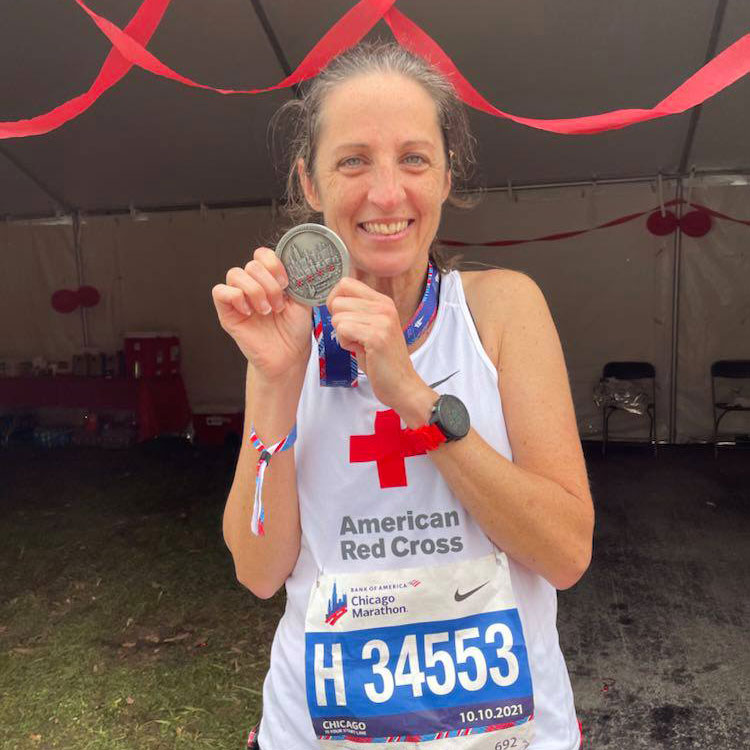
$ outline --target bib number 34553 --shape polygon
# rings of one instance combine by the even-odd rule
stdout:
[[[533,712],[531,681],[523,634],[516,609],[476,614],[463,618],[343,632],[306,633],[306,662],[308,702],[318,734],[335,735],[344,734],[367,737],[436,734],[448,730],[522,722]]]

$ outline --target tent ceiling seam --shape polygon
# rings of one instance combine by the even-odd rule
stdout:
[[[279,198],[262,198],[248,201],[216,202],[199,202],[183,204],[139,206],[138,214],[207,210],[211,211],[271,207]],[[661,178],[666,181],[676,181],[692,177],[700,177],[742,176],[750,180],[750,166],[733,169],[721,169],[697,171],[693,174],[662,173]],[[594,184],[591,178],[551,183],[536,183],[513,185],[513,191],[580,187]],[[657,180],[658,174],[622,178],[596,178],[596,186],[647,183]],[[126,216],[131,214],[131,208],[127,207],[112,207],[80,212],[81,218],[101,216]],[[5,216],[7,220],[24,221],[47,220],[57,218],[48,214],[19,214]],[[507,192],[507,184],[466,190],[467,193],[484,193]],[[69,209],[68,213],[73,214],[80,209]]]
[[[287,58],[276,34],[265,12],[260,0],[251,0],[251,4],[269,42],[280,65],[285,76],[291,76],[292,70]],[[296,84],[291,87],[296,97],[299,98],[299,86]]]
[[[75,210],[66,200],[62,198],[51,188],[34,174],[17,157],[13,155],[4,147],[0,145],[0,153],[13,167],[27,178],[62,210],[67,213],[71,213]]]
[[[679,166],[679,170],[682,174],[689,169],[689,162],[693,148],[695,136],[703,105],[701,104],[692,109]],[[720,34],[724,19],[728,0],[718,0],[714,16],[713,25],[710,34],[705,58],[703,63],[704,65],[716,56],[716,51]]]

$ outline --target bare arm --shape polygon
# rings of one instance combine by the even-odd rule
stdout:
[[[244,268],[231,268],[227,274],[226,283],[215,285],[212,294],[220,324],[233,339],[248,360],[245,417],[241,450],[223,518],[224,538],[232,554],[238,580],[260,597],[267,598],[274,594],[292,571],[299,553],[300,525],[293,449],[276,454],[267,467],[263,491],[265,511],[265,536],[256,537],[250,532],[258,454],[249,439],[252,425],[264,445],[270,446],[286,436],[294,425],[311,343],[310,310],[291,300],[285,299],[283,290],[289,282],[285,270],[270,248],[257,248],[252,259]]]
[[[269,464],[265,476],[263,492],[266,519],[264,536],[254,536],[250,530],[258,453],[250,441],[250,429],[253,422],[257,433],[265,445],[271,445],[288,434],[295,422],[297,405],[305,370],[291,372],[282,379],[268,384],[248,365],[245,418],[242,444],[233,482],[224,511],[223,524],[224,539],[232,554],[238,580],[260,598],[269,598],[281,587],[294,568],[299,552],[301,534],[293,448],[275,455]]]
[[[594,513],[564,360],[557,332],[541,291],[529,277],[514,271],[488,272],[476,290],[472,307],[484,340],[495,333],[499,337],[488,350],[495,350],[500,373],[499,384],[506,424],[513,453],[513,463],[491,448],[474,429],[462,440],[445,444],[429,454],[451,488],[493,542],[516,560],[541,575],[558,588],[566,588],[578,581],[590,563]],[[425,385],[399,411],[410,428],[424,424],[437,394]]]

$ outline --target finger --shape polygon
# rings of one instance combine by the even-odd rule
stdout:
[[[359,297],[352,297],[339,295],[333,297],[328,308],[332,315],[347,312],[359,312],[372,314],[376,314],[382,311],[380,302]]]
[[[238,268],[233,268],[228,271],[226,281],[227,285],[233,287],[240,289],[253,310],[265,315],[267,315],[272,312],[272,308],[265,290],[261,284],[247,273],[244,269]]]
[[[261,286],[271,306],[275,312],[279,312],[284,309],[285,301],[283,290],[277,279],[273,276],[270,270],[259,259],[255,258],[245,265],[245,272]]]
[[[329,294],[325,304],[330,309],[330,305],[336,297],[354,297],[376,301],[385,296],[372,289],[363,282],[350,277],[344,277],[336,284]]]
[[[252,310],[249,305],[241,289],[223,284],[218,284],[212,288],[212,297],[220,319],[225,316],[233,312],[243,317],[247,317],[252,314]]]
[[[371,346],[380,338],[377,329],[365,318],[359,317],[355,314],[346,314],[332,319],[337,339],[342,348],[351,350],[355,346],[359,346],[365,349]]]
[[[288,275],[285,268],[274,251],[266,247],[260,247],[255,250],[253,257],[254,260],[257,260],[265,266],[276,280],[280,287],[284,290],[289,284]]]

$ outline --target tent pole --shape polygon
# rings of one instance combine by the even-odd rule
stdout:
[[[672,333],[671,338],[672,344],[670,376],[669,444],[676,444],[676,410],[678,365],[680,290],[681,261],[682,247],[682,233],[678,223],[674,239],[673,289],[672,298]],[[677,184],[677,193],[676,197],[678,201],[676,208],[678,219],[682,217],[683,209],[682,199],[683,195],[683,182],[681,178]]]
[[[291,75],[292,70],[276,34],[272,27],[263,7],[260,0],[251,0],[255,13],[266,35],[268,41],[272,48],[282,70],[285,76]],[[296,98],[299,98],[299,84],[294,84],[292,89]]]
[[[680,162],[679,171],[684,174],[688,171],[690,158],[692,152],[695,136],[703,105],[695,106],[691,111],[689,124],[684,143]],[[716,56],[719,38],[726,12],[727,0],[718,0],[714,16],[713,24],[708,43],[704,64],[705,65]]]
[[[80,212],[76,211],[72,213],[72,225],[75,261],[78,284],[79,288],[84,285],[84,274],[81,237],[82,225]],[[88,348],[89,344],[89,335],[86,311],[84,307],[80,305],[80,310],[83,344],[84,348]]]

